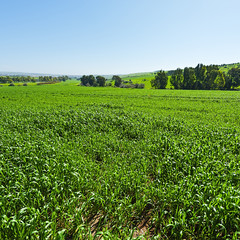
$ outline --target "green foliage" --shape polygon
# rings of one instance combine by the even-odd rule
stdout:
[[[214,78],[213,85],[213,89],[224,89],[225,83],[225,79],[224,75],[221,71],[217,70],[215,70],[211,72],[217,71],[216,72],[216,77]]]
[[[183,84],[184,80],[183,73],[182,69],[178,68],[178,69],[174,71],[174,72],[171,76],[170,81],[172,86],[176,89],[181,89],[183,88]]]
[[[38,81],[41,82],[57,82],[64,81],[64,82],[69,79],[68,76],[61,76],[57,77],[49,76],[39,76],[39,77]],[[36,82],[36,81],[34,78],[30,81],[35,82]]]
[[[22,83],[27,82],[33,82],[37,80],[33,77],[27,76],[0,76],[0,83],[10,83],[15,82],[13,83],[24,82]]]
[[[39,76],[38,79],[36,77],[26,76],[0,76],[0,83],[13,83],[11,82],[18,83],[24,83],[37,82],[37,79],[40,82],[57,82],[64,81],[64,82],[70,78],[67,76],[61,76],[57,77],[49,76]]]
[[[116,75],[115,74],[112,78],[113,81],[115,81],[114,86],[116,87],[120,87],[120,86],[122,82],[122,81],[121,77],[120,77]]]
[[[226,74],[219,70],[219,66],[215,65],[204,66],[203,64],[198,64],[195,68],[191,68],[185,67],[183,74],[181,69],[176,70],[172,73],[170,82],[172,86],[176,89],[193,89],[212,90],[229,89],[234,88],[240,86],[240,68],[233,68]]]
[[[190,89],[192,89],[194,87],[196,89],[204,89],[205,87],[205,81],[207,74],[207,68],[206,66],[202,64],[198,64],[195,68],[194,70],[195,70],[196,81],[195,82],[191,87],[190,85]]]
[[[146,84],[140,83],[142,84],[135,83],[137,84],[122,84],[121,83],[120,88],[133,88],[144,89],[145,85]]]
[[[151,82],[152,87],[159,89],[165,89],[167,85],[168,81],[168,78],[165,72],[161,70],[161,71],[158,72],[155,77]]]
[[[83,75],[80,79],[82,85],[85,86],[96,86],[97,83],[95,77],[92,75],[87,75],[89,76]]]
[[[240,86],[240,68],[233,68],[228,71],[230,72],[228,72],[232,87],[236,87]]]
[[[240,68],[240,62],[235,64],[212,65],[206,66],[202,64],[198,64],[195,68],[185,68],[183,75],[184,76],[178,75],[179,81],[176,80],[176,76],[173,76],[171,81],[171,77],[176,70],[172,70],[167,72],[166,73],[169,78],[166,88],[170,88],[174,87],[176,89],[192,89],[199,90],[203,89],[207,90],[214,89],[230,89],[239,88],[240,84],[235,84],[232,82],[232,78],[228,73],[231,68]],[[154,78],[156,74],[155,72],[149,72],[147,73],[139,73],[124,75],[122,76],[123,82],[127,81],[131,84],[138,84],[145,83],[145,88],[150,89],[151,87],[151,82]],[[220,74],[216,75],[217,79],[214,79],[213,83],[216,82],[216,84],[209,85],[208,81],[208,74],[213,70],[219,70]],[[183,84],[177,84],[182,82],[183,80]],[[185,75],[185,80],[183,79]]]
[[[105,77],[101,76],[97,76],[96,79],[98,86],[103,87],[105,86],[106,82],[106,81]]]
[[[194,89],[196,85],[196,79],[195,70],[192,68],[186,68],[188,67],[184,68],[184,76],[183,83],[182,85],[184,89]]]

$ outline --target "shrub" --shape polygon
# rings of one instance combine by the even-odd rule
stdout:
[[[140,89],[144,89],[145,88],[145,84],[141,83],[142,84],[138,84],[138,88]]]

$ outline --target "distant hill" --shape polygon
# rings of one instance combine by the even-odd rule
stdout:
[[[122,78],[133,78],[144,77],[148,77],[159,71],[158,69],[157,71],[151,72],[135,73],[121,75]],[[238,63],[224,64],[218,65],[221,71],[226,72],[228,72],[231,68],[236,67],[234,68],[239,67],[240,67],[240,62]],[[169,75],[173,75],[171,74],[175,71],[173,70],[169,70],[165,72]]]
[[[59,76],[63,76],[62,75],[58,74],[51,74],[37,73],[33,73],[17,72],[3,72],[5,71],[1,72],[0,70],[0,76],[29,76],[33,77],[46,76],[55,76],[53,77],[57,76],[55,77]]]
[[[240,69],[240,63],[233,63],[231,64],[225,64],[219,65],[220,70],[224,72],[228,72],[231,68],[235,68],[239,67]]]

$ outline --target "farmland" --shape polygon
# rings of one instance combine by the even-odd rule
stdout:
[[[132,81],[133,84],[139,84],[143,83],[144,84],[146,89],[150,89],[152,87],[151,84],[151,80],[155,78],[155,74],[154,72],[150,72],[148,73],[140,73],[125,75],[121,76],[124,82],[125,81]],[[167,89],[171,88],[170,79],[170,75],[168,78],[168,83],[166,87]]]
[[[240,102],[239,91],[210,91],[134,89],[79,87],[73,80],[52,85],[1,87],[0,94],[0,239],[179,239],[240,239]]]

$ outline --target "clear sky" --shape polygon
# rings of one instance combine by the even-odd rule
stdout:
[[[240,62],[240,0],[234,0],[167,0],[38,0],[0,0],[0,71],[45,73],[60,74],[116,74],[176,69],[178,67],[195,66],[199,63],[208,64],[216,64]]]

